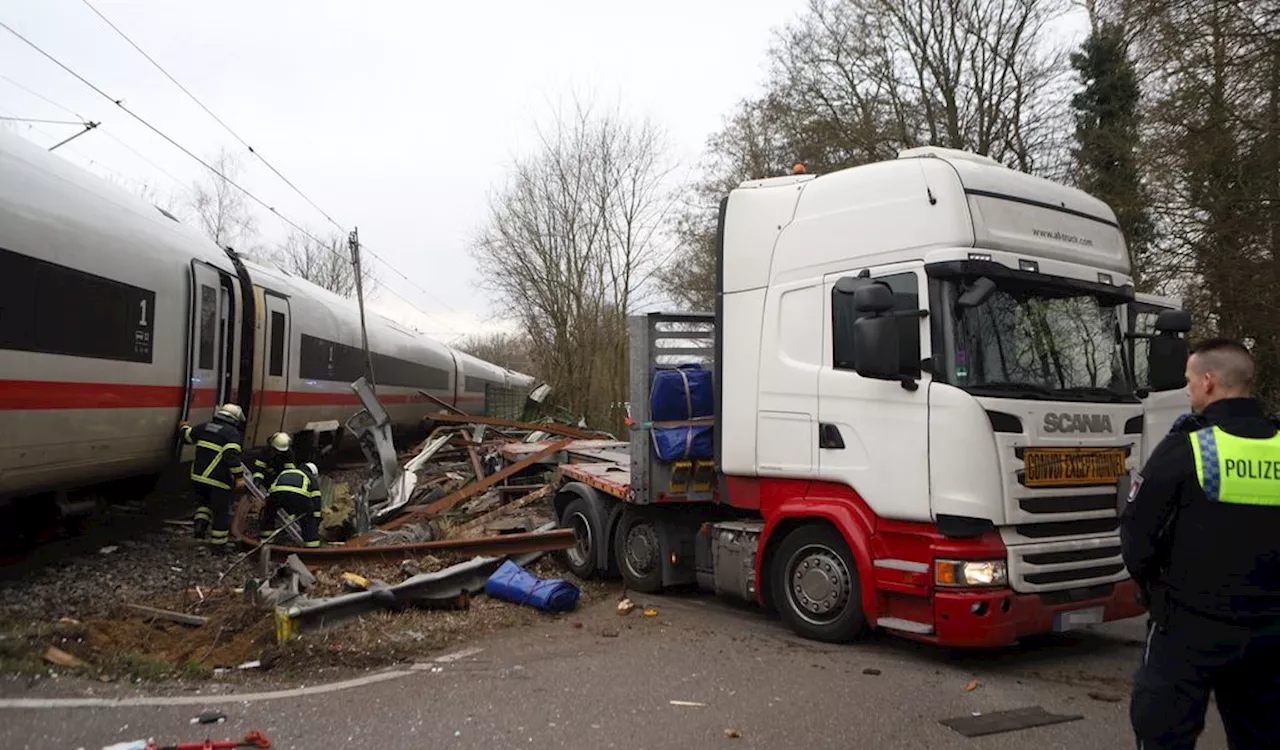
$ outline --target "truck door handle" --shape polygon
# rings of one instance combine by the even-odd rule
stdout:
[[[836,425],[828,423],[820,423],[819,428],[819,447],[822,449],[844,449],[845,447],[839,428]]]

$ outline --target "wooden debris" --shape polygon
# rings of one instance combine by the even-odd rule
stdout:
[[[159,609],[135,604],[125,604],[126,607],[142,614],[192,626],[202,626],[208,623],[209,618],[168,610]]]
[[[563,440],[547,446],[542,450],[506,467],[480,481],[473,482],[429,505],[418,507],[379,527],[384,531],[389,531],[417,521],[424,517],[438,514],[516,474],[561,449],[571,441]],[[351,546],[362,546],[371,537],[367,534],[351,539]]]
[[[42,656],[45,660],[55,665],[70,668],[85,666],[85,662],[73,655],[56,647],[50,646]]]
[[[475,532],[494,520],[526,506],[550,496],[554,488],[552,485],[546,485],[541,488],[486,513],[468,522],[457,529],[458,533],[464,535]]]

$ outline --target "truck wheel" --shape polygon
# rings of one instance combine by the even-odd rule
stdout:
[[[801,637],[827,642],[851,641],[863,631],[866,621],[862,608],[860,582],[853,559],[843,538],[834,528],[824,525],[806,525],[796,529],[783,539],[772,557],[771,594],[781,617]]]
[[[601,542],[602,533],[592,521],[592,515],[587,502],[580,496],[569,502],[559,523],[559,527],[572,529],[575,536],[575,546],[565,550],[563,558],[567,566],[577,576],[584,579],[591,578],[596,572],[597,545]]]
[[[656,593],[662,589],[662,571],[661,548],[658,531],[653,521],[637,513],[628,506],[623,512],[618,522],[614,540],[614,547],[619,571],[627,587],[645,593]]]

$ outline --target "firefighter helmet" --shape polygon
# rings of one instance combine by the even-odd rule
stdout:
[[[304,467],[314,476],[318,476],[318,470],[317,465],[311,462],[304,463]]]
[[[268,442],[269,446],[275,451],[279,453],[286,453],[291,449],[292,443],[292,439],[289,434],[282,432],[277,432],[271,436]]]
[[[226,421],[237,424],[243,420],[243,412],[240,406],[234,403],[226,403],[219,407],[215,413],[215,418],[220,418]]]

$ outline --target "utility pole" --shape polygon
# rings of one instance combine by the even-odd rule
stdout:
[[[366,362],[366,376],[370,385],[376,394],[376,387],[370,349],[368,343],[362,285],[362,275],[359,248],[358,227],[352,230],[349,237],[349,245],[351,252],[355,276],[355,282],[360,312],[361,324],[362,343]]]

